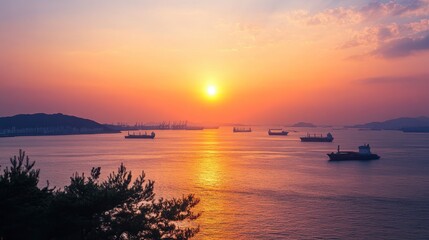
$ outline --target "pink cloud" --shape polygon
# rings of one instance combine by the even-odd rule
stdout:
[[[386,2],[376,1],[368,4],[361,8],[353,7],[340,7],[328,9],[318,12],[312,14],[306,11],[293,11],[288,17],[308,25],[337,24],[343,25],[346,24],[356,24],[364,22],[372,22],[381,18],[396,17],[420,17],[429,15],[429,0],[413,0],[402,2],[393,0]]]
[[[366,6],[359,10],[369,18],[388,16],[410,16],[412,15],[417,16],[424,15],[428,14],[429,6],[429,0],[412,0],[399,3],[400,2],[392,0],[387,2],[381,2],[379,1],[370,3]]]
[[[377,48],[372,54],[380,56],[387,58],[394,58],[408,56],[417,52],[422,51],[429,51],[429,31],[424,36],[418,37],[405,37],[393,40],[386,43]]]
[[[393,24],[376,26],[367,27],[362,30],[358,31],[348,40],[343,44],[341,48],[349,48],[361,46],[365,46],[372,47],[375,45],[380,44],[384,41],[386,41],[394,38],[400,36],[402,27],[395,23],[391,23]]]
[[[353,24],[361,22],[363,19],[363,15],[359,12],[352,9],[340,7],[338,8],[328,9],[324,11],[311,16],[307,16],[306,23],[310,25],[315,25],[332,23],[339,24]]]

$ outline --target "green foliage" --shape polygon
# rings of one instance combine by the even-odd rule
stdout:
[[[12,167],[6,168],[0,176],[0,209],[5,210],[0,219],[0,239],[126,239],[188,239],[194,236],[198,231],[198,227],[193,227],[192,221],[201,216],[191,211],[200,201],[193,195],[183,196],[179,198],[155,200],[154,187],[154,182],[145,180],[144,171],[133,181],[132,173],[121,164],[117,172],[112,172],[105,181],[100,181],[101,168],[93,168],[89,177],[76,173],[72,176],[70,184],[62,190],[49,189],[49,185],[41,189],[37,187],[39,176],[39,170],[33,170],[34,162],[30,163],[24,152],[20,151],[19,156],[11,159]]]
[[[54,191],[47,186],[41,189],[37,187],[39,180],[39,170],[33,170],[35,162],[30,162],[24,151],[20,150],[18,155],[10,159],[11,167],[6,167],[0,177],[0,207],[1,211],[0,224],[0,238],[9,239],[24,239],[28,236],[33,236],[36,238],[42,238],[44,235],[42,228],[46,222],[46,210],[50,203]]]

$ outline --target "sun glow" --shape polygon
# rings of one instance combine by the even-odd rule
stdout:
[[[209,85],[207,88],[207,94],[209,97],[213,97],[217,95],[217,88],[213,85]]]

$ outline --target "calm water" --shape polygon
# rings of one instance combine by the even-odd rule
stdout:
[[[9,161],[9,157],[17,153],[22,147],[41,170],[42,183],[49,179],[52,186],[63,187],[75,171],[88,173],[92,166],[102,166],[103,177],[117,168],[122,161],[135,175],[144,169],[148,178],[156,181],[155,189],[157,196],[171,197],[194,192],[201,200],[198,210],[204,212],[198,222],[201,226],[201,231],[196,239],[415,239],[429,239],[429,134],[414,134],[391,131],[372,131],[313,129],[308,131],[319,133],[332,132],[335,138],[334,143],[300,143],[299,136],[307,133],[306,129],[295,129],[302,132],[293,132],[287,137],[271,137],[266,134],[266,128],[261,128],[251,133],[233,134],[230,127],[217,130],[193,131],[158,131],[155,140],[125,140],[122,134],[67,136],[0,138],[0,163],[3,167]],[[370,143],[374,152],[381,155],[382,159],[369,162],[328,162],[326,153],[334,151],[339,143],[343,149],[356,150],[362,143]]]

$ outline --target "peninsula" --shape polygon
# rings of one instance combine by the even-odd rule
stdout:
[[[23,114],[7,117],[0,117],[0,136],[4,137],[23,136],[33,136],[56,135],[92,134],[109,133],[118,133],[119,131],[109,128],[92,120],[81,118],[75,116],[65,115],[60,113],[54,114],[37,113],[35,114]]]
[[[406,117],[393,119],[381,122],[373,122],[351,126],[349,127],[355,128],[375,130],[397,130],[407,132],[429,132],[429,117],[422,116],[420,117],[414,117],[416,118]]]
[[[294,124],[290,127],[299,127],[308,128],[312,128],[317,127],[317,126],[311,123],[303,122],[299,122]]]

